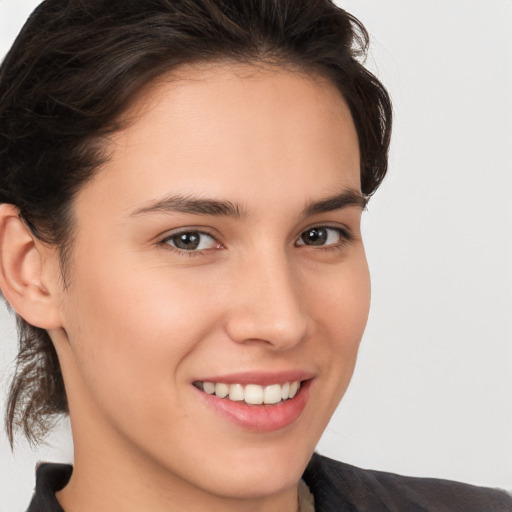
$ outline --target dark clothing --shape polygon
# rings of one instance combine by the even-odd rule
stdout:
[[[444,480],[406,477],[388,473],[361,469],[314,454],[303,476],[314,497],[315,503],[315,512],[512,512],[512,498],[502,491],[468,485]],[[55,493],[66,485],[72,473],[72,466],[63,464],[43,464],[38,467],[36,490],[27,512],[64,512],[56,500]]]
[[[56,498],[55,493],[65,487],[71,477],[72,471],[72,466],[65,464],[51,464],[43,463],[37,468],[36,477],[36,487],[35,492],[27,512],[64,512],[60,506]]]
[[[502,491],[474,486],[440,479],[405,477],[390,473],[361,469],[314,454],[305,472],[303,477],[310,488],[315,500],[315,512],[512,512],[512,497]]]

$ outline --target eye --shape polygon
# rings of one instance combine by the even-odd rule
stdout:
[[[339,228],[324,226],[320,226],[318,227],[314,227],[307,230],[302,233],[296,243],[297,246],[339,246],[344,242],[350,240],[350,235],[345,231]]]
[[[199,251],[211,249],[220,248],[220,244],[209,234],[199,231],[184,231],[172,235],[161,241],[164,243],[182,251]]]

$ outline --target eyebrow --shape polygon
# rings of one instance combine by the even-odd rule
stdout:
[[[237,218],[237,219],[247,215],[246,211],[241,205],[228,201],[221,201],[210,199],[195,198],[187,196],[178,195],[161,199],[146,205],[134,211],[131,215],[133,216],[151,213],[179,213],[203,215],[214,216],[223,216]]]
[[[139,208],[132,212],[130,216],[155,213],[165,213],[163,214],[176,213],[230,217],[238,219],[248,216],[247,212],[244,207],[239,204],[228,201],[222,201],[204,198],[197,198],[186,196],[177,195],[157,200]],[[368,200],[364,195],[355,190],[345,190],[339,194],[327,198],[312,202],[306,204],[302,212],[302,216],[306,217],[318,214],[341,209],[350,206],[357,206],[364,210],[367,204]]]
[[[359,206],[363,211],[366,207],[369,199],[360,192],[352,189],[347,189],[339,194],[317,201],[306,204],[305,208],[303,210],[303,216],[305,217],[337,210],[350,206]]]

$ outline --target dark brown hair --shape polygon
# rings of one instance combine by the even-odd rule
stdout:
[[[58,247],[65,281],[66,262],[72,243],[72,199],[104,160],[101,141],[116,129],[119,118],[136,92],[156,77],[186,63],[223,60],[293,66],[308,73],[328,78],[336,85],[348,104],[357,130],[360,145],[362,192],[368,196],[373,194],[386,174],[391,125],[391,106],[387,92],[376,78],[361,65],[368,48],[368,34],[360,22],[328,0],[45,0],[30,17],[0,68],[0,202],[17,205],[22,217],[36,236]],[[57,355],[46,331],[31,325],[18,316],[19,348],[16,371],[10,390],[6,418],[7,431],[12,445],[14,429],[21,428],[30,441],[40,440],[57,414],[67,412],[67,400]]]

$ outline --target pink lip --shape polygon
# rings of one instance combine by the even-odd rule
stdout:
[[[242,401],[233,401],[210,395],[196,388],[202,399],[219,415],[238,426],[248,430],[266,432],[275,431],[286,428],[295,422],[301,415],[307,403],[312,379],[301,381],[301,386],[295,397],[274,405],[249,405]],[[238,378],[228,381],[224,375],[221,379],[204,380],[210,382],[239,383],[255,383],[265,386],[264,379],[252,377],[245,379]],[[272,380],[267,380],[267,384],[283,382],[288,382],[301,379],[294,378],[279,380],[274,373]]]
[[[220,376],[210,377],[203,377],[194,380],[196,381],[217,383],[234,384],[238,383],[243,385],[252,384],[257,384],[263,386],[274,384],[283,384],[287,382],[300,381],[308,380],[314,377],[314,373],[301,370],[288,370],[290,371],[272,372],[264,372],[266,371],[254,372],[234,373]]]

